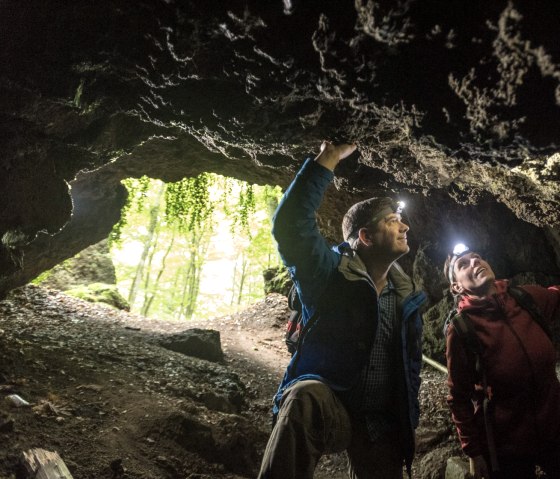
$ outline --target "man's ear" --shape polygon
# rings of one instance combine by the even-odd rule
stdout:
[[[461,294],[464,290],[464,288],[457,282],[453,282],[450,287],[451,291],[455,294]]]
[[[367,228],[363,227],[358,231],[358,237],[359,239],[364,245],[369,246],[372,244],[372,236]]]

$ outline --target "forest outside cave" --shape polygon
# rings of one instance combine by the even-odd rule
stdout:
[[[282,193],[278,186],[258,185],[211,173],[204,173],[172,183],[146,177],[125,179],[122,183],[127,188],[128,196],[119,220],[108,237],[108,256],[115,270],[114,281],[117,287],[88,282],[88,277],[78,284],[79,278],[61,282],[54,279],[60,271],[68,272],[76,262],[80,262],[81,253],[39,276],[33,283],[62,290],[81,299],[107,303],[146,317],[171,321],[200,320],[232,314],[265,297],[266,290],[264,276],[265,271],[281,272],[281,263],[271,231],[271,219]],[[108,288],[114,292],[107,297]]]

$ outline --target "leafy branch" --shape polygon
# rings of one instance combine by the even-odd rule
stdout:
[[[130,213],[133,211],[141,212],[144,207],[151,182],[151,179],[146,176],[139,178],[129,178],[122,181],[122,183],[125,187],[128,194],[122,209],[119,222],[114,226],[109,236],[109,245],[118,244],[120,243],[123,230],[128,223]]]
[[[167,184],[165,194],[165,217],[167,222],[171,225],[175,225],[181,233],[193,233],[200,230],[202,223],[206,221],[212,214],[214,210],[214,206],[210,199],[210,192],[211,186],[215,183],[213,175],[207,173],[203,173],[198,176],[193,178],[185,178],[179,182]]]

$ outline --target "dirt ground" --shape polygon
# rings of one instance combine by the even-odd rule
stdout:
[[[75,479],[173,479],[248,478],[255,477],[270,428],[271,400],[289,357],[283,342],[283,330],[288,314],[286,298],[274,294],[239,314],[204,322],[174,323],[153,320],[68,297],[62,293],[33,286],[27,286],[11,293],[0,306],[0,479],[19,479],[24,476],[19,465],[22,453],[32,448],[42,448],[59,453]],[[219,330],[225,359],[219,364],[171,352],[157,344],[161,337],[195,327]],[[442,373],[426,370],[420,401],[423,407],[422,423],[430,444],[451,436]],[[317,479],[346,479],[344,455],[332,455],[322,460],[316,474]],[[16,408],[14,394],[28,403]]]

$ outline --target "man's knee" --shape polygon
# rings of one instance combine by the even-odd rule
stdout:
[[[303,380],[297,382],[285,391],[282,399],[281,406],[292,401],[296,401],[307,404],[316,404],[316,405],[333,400],[333,392],[325,383],[315,380]]]
[[[283,397],[283,402],[289,398],[294,398],[311,401],[316,401],[323,400],[330,397],[332,393],[331,389],[323,382],[316,380],[303,380],[295,383],[286,390]]]
[[[278,419],[282,422],[287,421],[291,423],[293,428],[302,427],[306,429],[306,434],[314,436],[320,440],[328,450],[338,450],[345,449],[351,438],[351,423],[346,409],[330,388],[322,382],[314,380],[304,380],[295,384],[286,391],[280,410]]]
[[[303,380],[296,383],[287,389],[284,394],[281,402],[279,414],[279,419],[288,416],[292,419],[308,422],[313,420],[313,416],[322,417],[325,405],[333,400],[333,394],[329,387],[320,381],[312,380]]]

